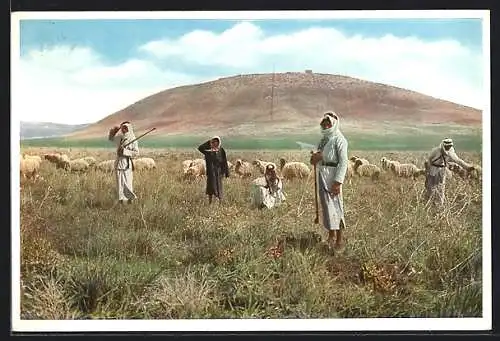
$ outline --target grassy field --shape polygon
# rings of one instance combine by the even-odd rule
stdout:
[[[374,317],[480,317],[482,309],[482,197],[480,184],[452,177],[447,184],[447,204],[443,212],[436,214],[425,207],[421,200],[424,180],[394,179],[386,172],[378,182],[356,177],[352,184],[344,186],[347,228],[345,249],[333,255],[325,246],[326,231],[314,223],[313,179],[285,182],[288,203],[272,211],[249,210],[250,179],[240,179],[233,175],[224,181],[226,199],[224,205],[207,206],[204,181],[184,182],[180,180],[181,160],[200,156],[196,151],[143,150],[143,155],[155,157],[158,169],[135,174],[135,187],[139,200],[133,205],[115,207],[116,189],[113,175],[92,171],[86,174],[67,173],[44,161],[41,171],[44,181],[22,183],[21,191],[21,225],[22,319],[74,319],[107,318],[161,319],[180,318],[293,318]],[[264,152],[227,150],[229,160],[259,158],[276,162],[281,155],[291,160],[308,161],[308,153],[292,151],[268,151]],[[100,160],[113,158],[113,150],[73,149],[70,156],[94,155]],[[389,158],[422,164],[425,152],[392,152]],[[350,154],[365,157],[377,165],[383,153],[351,150]],[[459,151],[460,157],[480,164],[481,153]],[[29,147],[26,152],[36,154],[43,150]]]
[[[445,137],[453,138],[458,149],[464,151],[479,151],[483,148],[481,144],[482,138],[480,132],[472,131],[468,134],[435,134],[408,133],[402,134],[390,134],[344,133],[349,142],[351,150],[403,150],[410,151],[429,150],[436,145]],[[275,135],[267,137],[245,136],[222,136],[224,145],[227,149],[254,150],[260,149],[267,150],[298,150],[297,141],[313,144],[318,144],[318,134],[288,135]],[[148,148],[195,148],[210,136],[186,136],[176,135],[160,137],[149,136],[141,140],[141,146]],[[77,140],[64,138],[51,138],[23,140],[22,147],[42,147],[46,146],[69,147],[83,147],[102,148],[109,147],[109,143],[104,136],[102,139]]]

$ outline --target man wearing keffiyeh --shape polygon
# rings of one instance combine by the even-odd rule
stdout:
[[[443,205],[445,200],[446,169],[450,161],[454,162],[470,172],[475,168],[458,157],[453,146],[453,140],[450,138],[445,138],[440,144],[432,150],[426,162],[425,197],[426,201],[433,199],[433,203]]]
[[[252,182],[251,197],[252,206],[261,209],[266,208],[271,209],[280,205],[287,200],[283,188],[283,183],[276,173],[276,165],[273,163],[269,163],[266,167],[264,177],[259,177]]]
[[[312,154],[310,163],[317,166],[318,195],[320,200],[322,211],[322,220],[324,227],[328,232],[328,244],[337,249],[343,246],[343,230],[346,226],[345,223],[342,190],[342,186],[346,174],[348,162],[348,143],[346,139],[339,129],[339,116],[333,112],[326,112],[320,123],[322,138],[318,146],[318,151]]]
[[[133,190],[133,162],[132,157],[135,157],[139,152],[137,140],[131,143],[129,143],[135,139],[135,137],[131,123],[127,121],[121,123],[118,127],[111,128],[109,132],[108,139],[117,144],[117,156],[115,162],[115,166],[118,194],[118,199],[120,203],[128,202],[130,204],[133,200],[137,198]],[[121,136],[115,136],[119,131],[121,131]]]

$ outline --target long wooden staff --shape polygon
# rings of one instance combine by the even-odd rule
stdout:
[[[315,178],[314,176],[315,188],[315,218],[314,223],[317,224],[319,223],[319,207],[318,202],[317,183],[317,178],[316,167],[316,163],[314,166]]]
[[[150,133],[156,129],[157,128],[153,128],[151,129],[138,137],[137,137],[133,140],[127,143],[122,146],[124,148],[134,142],[138,140],[149,133]]]
[[[314,194],[315,200],[315,218],[314,223],[317,224],[319,223],[319,214],[318,195],[318,188],[317,179],[316,164],[315,162],[313,166],[314,176],[314,184],[315,190]],[[310,153],[313,154],[313,152]]]

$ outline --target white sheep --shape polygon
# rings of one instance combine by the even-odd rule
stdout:
[[[88,170],[89,166],[88,162],[82,159],[69,160],[69,158],[63,157],[59,157],[58,162],[57,160],[56,166],[57,168],[61,168],[68,171],[84,171]]]
[[[59,160],[64,162],[66,161],[70,161],[70,157],[66,154],[59,154],[58,159],[59,157]]]
[[[402,177],[411,171],[409,168],[414,168],[410,166],[405,166],[405,174],[402,174],[401,167],[403,165],[405,165],[397,161],[390,161],[389,165],[389,169],[393,174],[394,175],[398,177]]]
[[[192,163],[198,164],[201,164],[206,165],[206,163],[205,159],[201,158],[196,158],[198,159],[194,159],[193,158]]]
[[[399,161],[393,160],[388,160],[388,165],[387,163],[388,170],[392,170],[394,166],[395,167],[397,168],[401,163]]]
[[[227,161],[228,168],[229,170],[233,170],[234,168],[234,164],[229,161]]]
[[[286,162],[285,158],[280,158],[280,168],[281,176],[285,179],[289,180],[295,178],[303,179],[308,177],[311,171],[309,167],[305,163],[301,162]]]
[[[357,156],[352,156],[353,157],[349,158],[349,160],[355,163],[356,163],[356,161],[360,160],[361,162],[361,164],[370,164],[370,163],[367,159],[361,158],[360,158]]]
[[[192,162],[188,169],[184,172],[183,177],[186,180],[193,180],[202,177],[206,174],[206,169],[204,164],[197,162]]]
[[[205,174],[206,176],[206,161],[204,159],[198,158],[191,161],[190,167],[197,165],[198,168],[199,166],[202,172],[204,176]]]
[[[389,168],[389,164],[390,160],[384,156],[385,157],[382,157],[380,161],[381,163],[382,169],[384,170],[388,170]]]
[[[449,162],[448,165],[447,169],[451,171],[459,176],[463,179],[468,179],[481,180],[481,176],[482,170],[481,166],[477,165],[473,165],[474,169],[470,170],[470,171],[453,162]]]
[[[70,165],[70,158],[65,154],[56,154],[56,168],[58,168],[69,169]]]
[[[235,162],[235,173],[239,175],[241,176],[239,177],[250,177],[252,174],[252,167],[250,163],[242,160],[241,159],[237,159]]]
[[[38,161],[40,163],[42,162],[42,158],[41,157],[37,155],[33,155],[23,154],[23,158],[29,158],[34,159]]]
[[[80,172],[88,170],[90,166],[88,162],[86,160],[82,159],[74,159],[76,160],[71,160],[67,163],[68,165],[64,167],[66,169],[71,171],[75,171]]]
[[[183,179],[194,179],[194,178],[206,175],[206,163],[204,159],[196,159],[192,160],[185,160],[182,162],[183,168]]]
[[[415,165],[411,163],[406,164],[402,164],[398,163],[393,163],[389,166],[392,168],[390,168],[393,174],[399,177],[410,178],[411,176],[414,180],[415,179],[420,175],[426,174],[425,173],[425,169],[420,169]]]
[[[149,170],[154,169],[156,168],[156,164],[154,160],[155,159],[144,157],[142,158],[134,159],[133,162],[135,171]]]
[[[467,174],[469,178],[480,181],[482,180],[482,168],[480,165],[474,164],[473,165],[474,169],[468,172]]]
[[[354,170],[356,174],[361,177],[371,177],[372,180],[378,179],[380,176],[381,172],[381,168],[374,164],[369,164],[363,163],[363,159],[357,159],[354,164]]]
[[[258,159],[255,160],[251,163],[258,168],[261,174],[265,174],[265,171],[268,164],[272,164],[276,169],[276,164],[272,162],[263,161]]]
[[[182,172],[185,173],[186,173],[187,169],[188,169],[193,161],[194,160],[189,159],[187,160],[182,161],[181,166],[182,164]]]
[[[348,184],[352,184],[352,179],[354,175],[354,171],[355,165],[354,161],[348,160],[347,169],[344,181],[348,183]]]
[[[33,179],[37,178],[38,177],[38,173],[40,166],[40,162],[39,160],[35,158],[26,157],[20,159],[20,176],[24,178]]]
[[[88,166],[94,166],[97,162],[97,161],[94,157],[90,156],[86,156],[88,157],[82,157],[81,159],[85,161],[90,165]]]
[[[115,160],[107,160],[101,162],[96,165],[96,169],[97,169],[104,172],[113,172],[114,170],[115,164]]]

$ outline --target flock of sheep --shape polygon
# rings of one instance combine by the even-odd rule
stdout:
[[[425,174],[428,167],[428,161],[424,162],[424,168],[420,168],[416,165],[412,163],[402,163],[396,160],[392,160],[386,157],[382,157],[380,161],[381,167],[375,164],[370,163],[367,159],[352,156],[349,160],[346,178],[350,184],[353,176],[355,174],[362,177],[370,177],[374,180],[379,178],[383,171],[389,172],[395,177],[416,179],[420,176]],[[463,179],[475,179],[480,180],[481,174],[481,167],[478,165],[474,165],[474,170],[470,171],[466,170],[456,163],[450,162],[447,166],[447,177],[452,177],[453,172]]]
[[[349,158],[345,181],[351,185],[353,176],[364,177],[368,177],[373,180],[377,180],[383,172],[388,172],[395,177],[416,179],[420,176],[425,174],[427,167],[427,163],[424,163],[424,168],[420,168],[416,165],[412,163],[402,163],[396,160],[391,160],[386,157],[382,157],[380,161],[380,166],[372,163],[366,159],[355,156]],[[280,167],[276,167],[276,163],[257,159],[251,163],[240,159],[235,160],[234,164],[228,161],[228,168],[242,178],[250,177],[256,173],[264,174],[267,164],[273,164],[277,170],[278,175],[283,179],[288,180],[296,178],[303,179],[308,177],[311,171],[311,167],[305,163],[296,161],[288,162],[283,158],[279,158],[279,163]],[[182,160],[183,179],[193,179],[206,176],[206,168],[204,159]],[[453,163],[448,163],[447,176],[451,177],[453,172],[464,179],[471,178],[476,179],[480,179],[481,173],[481,167],[476,164],[474,170],[469,172],[457,164]]]
[[[34,179],[39,178],[39,170],[43,159],[55,165],[56,169],[62,169],[67,171],[80,172],[85,172],[93,169],[105,172],[112,172],[114,169],[115,159],[100,161],[99,163],[94,157],[90,156],[80,158],[71,160],[68,155],[57,153],[49,153],[42,156],[36,155],[28,155],[26,154],[20,155],[20,174],[22,178]],[[134,160],[134,170],[139,170],[156,169],[156,162],[151,158],[138,158]]]
[[[274,162],[264,161],[257,159],[251,163],[240,159],[235,160],[234,163],[228,161],[228,168],[239,176],[243,178],[251,177],[257,171],[263,175],[268,164],[273,164],[282,178],[289,180],[296,178],[304,179],[308,177],[311,171],[308,165],[302,162],[287,162],[284,158],[280,158],[280,167],[278,168]],[[195,159],[193,160],[186,160],[182,161],[183,175],[184,179],[195,179],[206,175],[206,167],[204,159]]]
[[[50,153],[42,156],[24,154],[20,156],[20,173],[23,178],[37,178],[42,160],[46,160],[55,165],[56,168],[68,171],[83,172],[93,169],[105,172],[113,172],[115,159],[98,162],[94,157],[89,156],[71,160],[66,154]],[[356,155],[349,158],[346,176],[346,182],[351,184],[354,176],[371,178],[376,181],[384,171],[396,177],[416,179],[420,176],[425,174],[428,162],[424,163],[424,168],[420,168],[412,163],[402,163],[383,156],[380,161],[380,166]],[[247,178],[257,174],[264,174],[266,166],[270,163],[274,165],[280,178],[287,180],[291,180],[295,178],[302,179],[308,178],[312,170],[310,165],[303,162],[295,161],[290,162],[283,158],[279,158],[279,167],[273,162],[256,159],[251,163],[242,159],[238,159],[233,162],[228,162],[229,169],[239,177]],[[206,175],[205,159],[199,158],[191,160],[182,160],[182,178],[186,180],[193,180]],[[448,163],[448,177],[454,173],[463,179],[471,178],[480,180],[481,172],[481,167],[476,164],[474,170],[470,172],[455,163]],[[134,159],[134,171],[156,169],[155,159],[148,157]]]

